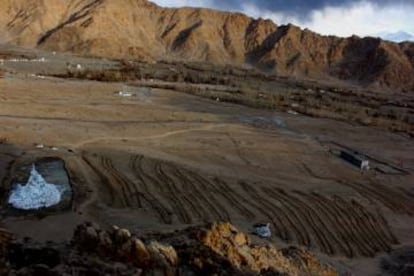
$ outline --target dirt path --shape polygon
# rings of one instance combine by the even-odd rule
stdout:
[[[87,145],[99,142],[114,141],[114,142],[119,141],[125,140],[132,141],[136,141],[152,139],[161,139],[176,135],[178,135],[193,132],[203,131],[207,131],[212,130],[217,128],[232,127],[227,124],[220,124],[212,125],[212,124],[206,126],[188,129],[184,129],[165,132],[165,133],[146,136],[136,137],[114,137],[116,136],[108,137],[99,137],[83,141],[79,143],[69,145],[74,149],[78,149],[83,147]]]

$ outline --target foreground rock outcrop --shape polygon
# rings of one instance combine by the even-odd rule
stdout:
[[[252,244],[248,235],[239,231],[232,225],[228,223],[217,223],[202,227],[197,227],[175,232],[171,234],[160,234],[139,238],[131,234],[128,230],[115,227],[108,231],[101,229],[98,225],[91,223],[85,223],[76,228],[73,239],[70,245],[56,244],[39,244],[27,242],[7,242],[9,250],[2,253],[2,272],[14,275],[62,275],[66,273],[70,275],[240,275],[338,275],[334,269],[321,263],[314,255],[302,249],[294,248],[279,250],[270,245],[261,246]]]
[[[115,1],[93,0],[70,0],[66,1],[44,0],[0,0],[0,43],[6,42],[29,47],[38,47],[55,51],[66,51],[84,55],[118,58],[134,58],[150,61],[162,59],[181,59],[195,61],[206,61],[214,63],[251,64],[267,71],[274,72],[280,75],[326,79],[336,78],[376,88],[389,88],[402,91],[414,91],[414,43],[393,43],[375,38],[361,38],[357,37],[341,38],[330,36],[322,36],[307,30],[302,30],[292,25],[278,26],[270,20],[254,19],[239,13],[229,13],[206,9],[184,8],[176,9],[162,8],[145,0],[119,0]]]

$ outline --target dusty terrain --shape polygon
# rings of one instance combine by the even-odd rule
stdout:
[[[376,38],[322,36],[308,30],[303,30],[293,25],[278,25],[270,20],[255,19],[239,13],[222,12],[213,10],[188,8],[174,9],[160,7],[147,0],[119,0],[115,1],[95,0],[69,0],[65,1],[45,0],[0,0],[0,42],[55,51],[61,51],[92,56],[134,59],[149,61],[160,60],[189,60],[225,64],[249,65],[281,75],[322,80],[340,79],[366,86],[375,89],[388,89],[389,92],[402,91],[411,94],[414,90],[414,44],[408,42],[398,44]]]
[[[166,83],[153,79],[131,82],[102,82],[79,79],[56,78],[40,74],[55,75],[67,72],[68,67],[80,65],[80,71],[120,67],[117,62],[82,58],[45,52],[6,48],[1,50],[9,55],[0,67],[8,71],[0,81],[0,153],[0,175],[3,179],[2,188],[3,207],[1,225],[21,238],[26,236],[38,241],[69,241],[76,225],[85,221],[94,221],[104,226],[116,225],[130,229],[132,233],[147,234],[171,231],[215,221],[229,221],[246,232],[251,232],[255,223],[270,223],[274,234],[269,242],[279,247],[293,245],[308,248],[341,272],[359,275],[371,275],[382,273],[382,259],[393,250],[414,246],[414,177],[414,144],[409,135],[380,128],[326,118],[314,118],[277,109],[261,109],[183,93],[178,87],[173,90],[153,88]],[[7,211],[6,199],[10,188],[9,173],[17,165],[37,157],[58,157],[64,159],[74,192],[72,208],[53,214],[31,215],[17,215]],[[363,172],[340,158],[334,153],[343,148],[350,148],[368,156],[373,170]],[[23,54],[33,60],[10,61]],[[132,97],[119,96],[118,91],[127,91]]]

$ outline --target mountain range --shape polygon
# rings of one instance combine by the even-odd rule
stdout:
[[[241,65],[249,64],[262,70],[282,76],[328,80],[340,79],[365,86],[392,91],[414,92],[414,42],[395,43],[371,37],[362,38],[355,36],[344,38],[332,36],[325,36],[291,25],[279,25],[269,20],[251,18],[240,13],[232,13],[199,8],[164,8],[145,0],[0,0],[0,43],[7,43],[16,45],[99,57],[153,61],[167,59]]]
[[[399,32],[388,33],[383,33],[379,34],[379,36],[387,40],[393,41],[396,42],[403,42],[407,41],[414,42],[414,35],[410,33],[402,31],[397,31]]]

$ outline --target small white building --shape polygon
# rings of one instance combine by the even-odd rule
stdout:
[[[118,93],[117,91],[117,95],[121,96],[122,97],[132,97],[133,95],[132,93],[123,91],[119,91]]]

